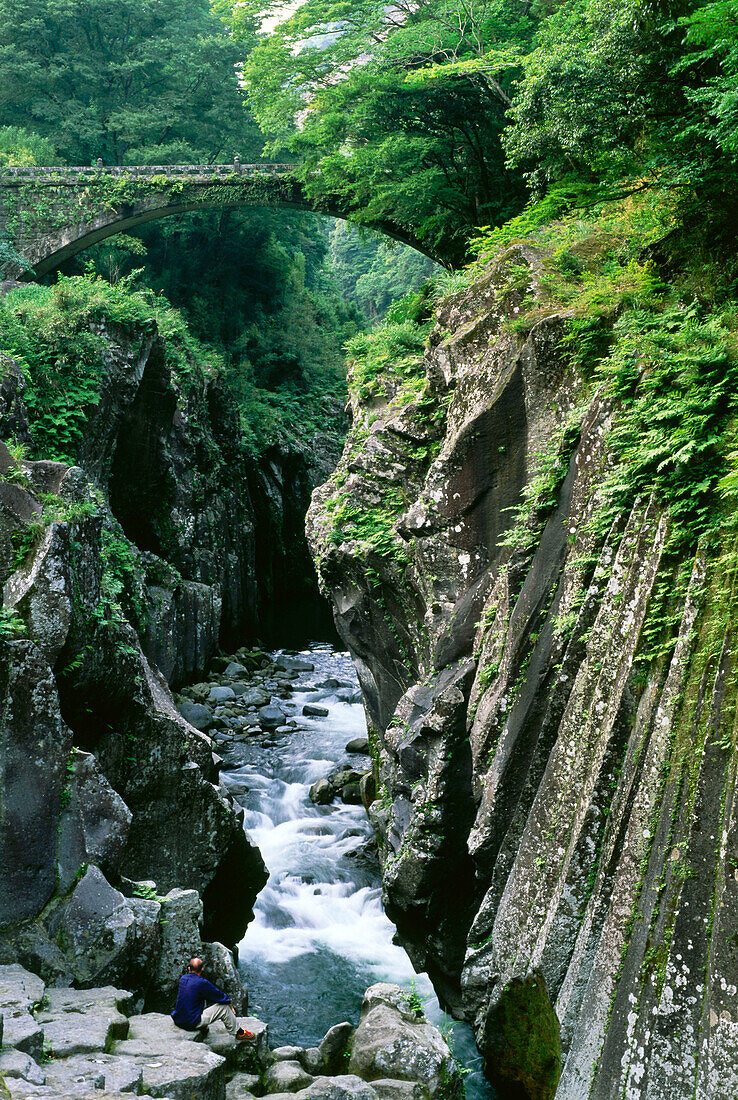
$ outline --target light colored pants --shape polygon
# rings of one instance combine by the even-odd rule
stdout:
[[[198,1027],[204,1029],[219,1020],[223,1023],[227,1031],[232,1035],[236,1035],[238,1028],[238,1022],[230,1004],[213,1004],[205,1008],[202,1014]]]

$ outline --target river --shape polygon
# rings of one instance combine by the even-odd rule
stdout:
[[[418,991],[429,1019],[449,1035],[456,1058],[468,1071],[465,1081],[468,1100],[481,1100],[496,1095],[482,1075],[481,1062],[469,1026],[454,1021],[441,1010],[427,975],[416,975],[404,950],[392,941],[395,930],[382,908],[378,862],[368,847],[373,833],[364,809],[337,802],[327,806],[313,806],[308,795],[310,785],[343,763],[361,770],[370,766],[368,757],[347,756],[344,748],[351,739],[366,735],[363,707],[355,700],[359,685],[350,656],[321,643],[297,655],[315,666],[313,671],[301,671],[290,698],[278,704],[299,723],[292,733],[266,734],[241,741],[227,759],[223,779],[245,811],[245,828],[260,849],[271,876],[256,901],[254,917],[239,948],[240,967],[250,992],[250,1012],[269,1022],[271,1045],[316,1045],[331,1025],[346,1019],[357,1023],[363,991],[374,982],[389,981]],[[328,717],[303,717],[305,703],[316,703],[329,709]],[[336,680],[340,686],[320,686]]]

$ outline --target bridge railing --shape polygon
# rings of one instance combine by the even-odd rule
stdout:
[[[216,179],[235,175],[256,173],[279,174],[293,172],[298,164],[241,164],[238,160],[228,164],[117,166],[11,166],[0,169],[0,185],[10,185],[20,182],[68,181],[91,180],[102,177],[125,178],[150,178],[154,177]]]

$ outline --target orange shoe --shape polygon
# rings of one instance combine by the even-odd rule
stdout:
[[[244,1029],[239,1029],[234,1038],[238,1041],[242,1041],[254,1038],[254,1033]]]

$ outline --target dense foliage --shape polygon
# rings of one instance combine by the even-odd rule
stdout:
[[[211,14],[206,0],[160,0],[144,5],[137,0],[64,0],[0,0],[0,125],[24,125],[49,140],[64,163],[87,164],[101,156],[106,163],[158,163],[210,161],[239,152],[246,156],[256,152],[255,130],[241,104],[241,94],[234,68],[240,53],[220,21]]]
[[[402,0],[390,8],[376,0],[307,0],[262,37],[247,59],[243,73],[253,111],[270,140],[268,150],[274,154],[283,148],[302,159],[305,186],[316,199],[337,193],[351,206],[355,220],[368,224],[396,223],[409,229],[430,248],[451,256],[463,256],[465,233],[470,225],[502,221],[516,211],[523,197],[522,179],[507,167],[500,140],[522,49],[529,43],[534,23],[519,0],[490,0],[476,7],[435,0],[420,5]],[[225,16],[250,43],[262,5],[239,3]]]

